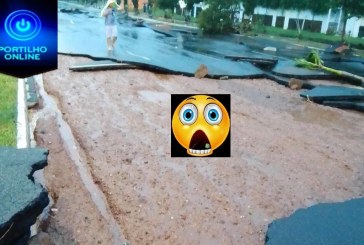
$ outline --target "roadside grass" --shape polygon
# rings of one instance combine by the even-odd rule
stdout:
[[[16,108],[17,102],[17,82],[16,78],[6,75],[0,74],[0,146],[16,146],[16,126],[17,106]]]
[[[285,30],[281,28],[266,26],[255,25],[253,31],[255,33],[263,33],[268,35],[284,37],[293,38],[298,38],[302,40],[306,40],[311,41],[328,44],[336,44],[341,42],[341,35],[329,35],[325,34],[306,31],[302,31],[300,37],[297,30]],[[362,38],[345,37],[346,42],[350,44],[352,48],[360,49],[364,50],[364,39]]]

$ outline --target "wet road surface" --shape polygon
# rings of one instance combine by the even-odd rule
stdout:
[[[152,66],[163,71],[180,74],[193,75],[198,67],[202,64],[206,65],[208,69],[210,77],[218,77],[222,76],[237,77],[262,77],[262,71],[254,66],[247,62],[235,62],[214,56],[193,52],[183,48],[184,39],[182,36],[172,37],[167,37],[163,34],[158,33],[149,28],[134,26],[133,21],[122,19],[118,27],[118,39],[115,49],[111,52],[107,51],[103,19],[99,17],[89,18],[90,14],[79,14],[65,13],[59,12],[59,52],[70,54],[80,54],[87,55],[98,58],[108,58],[130,63],[140,64],[146,66]],[[224,47],[215,46],[217,50]],[[245,49],[241,44],[239,49]]]

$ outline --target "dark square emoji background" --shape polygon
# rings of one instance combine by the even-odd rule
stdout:
[[[214,98],[220,102],[225,108],[230,118],[230,129],[228,135],[224,141],[219,147],[215,149],[211,155],[205,156],[200,157],[230,157],[231,154],[230,149],[230,144],[231,124],[230,101],[231,99],[230,94],[172,94],[171,97],[171,157],[195,157],[187,153],[187,149],[180,145],[175,136],[173,132],[172,123],[173,116],[177,107],[186,99],[193,96],[202,95],[206,95]]]

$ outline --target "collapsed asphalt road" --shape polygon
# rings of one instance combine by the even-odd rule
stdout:
[[[58,70],[45,74],[44,78],[46,91],[59,103],[53,108],[39,108],[40,116],[35,133],[38,144],[50,149],[49,164],[45,171],[46,185],[55,202],[51,216],[42,229],[48,233],[52,241],[67,244],[118,244],[126,239],[133,244],[204,244],[263,244],[268,224],[274,220],[291,214],[294,210],[323,202],[343,201],[355,197],[363,196],[363,146],[364,133],[361,125],[362,115],[319,106],[302,100],[296,91],[289,90],[266,79],[247,80],[237,79],[227,81],[158,74],[139,70],[107,71],[88,73],[72,73],[70,67],[90,60],[61,56]],[[125,23],[119,31],[124,40],[113,54],[107,54],[103,36],[102,22],[95,13],[80,12],[76,14],[60,13],[60,52],[127,61],[134,64],[142,64],[173,73],[182,74],[192,74],[201,63],[206,64],[209,68],[211,78],[226,75],[230,77],[262,77],[262,71],[246,62],[234,62],[223,58],[224,52],[209,52],[210,46],[224,46],[223,41],[204,45],[198,51],[194,45],[186,45],[187,49],[180,49],[181,40],[177,38],[166,41],[165,36],[145,28],[137,28]],[[226,93],[232,96],[231,133],[231,158],[170,158],[170,93]],[[236,43],[227,53],[240,48],[245,47]],[[69,127],[68,136],[64,136],[64,124]],[[149,40],[150,48],[141,50]]]
[[[57,100],[61,116],[69,126],[75,141],[70,146],[66,137],[59,137],[59,126],[53,112],[43,113],[38,123],[36,133],[39,145],[49,148],[50,153],[45,174],[47,188],[55,200],[54,208],[59,211],[53,213],[44,231],[48,232],[53,241],[61,241],[65,244],[89,244],[96,241],[100,244],[113,244],[113,229],[119,230],[121,235],[134,244],[263,244],[268,224],[274,220],[289,215],[299,208],[311,206],[318,203],[342,201],[364,195],[363,167],[364,151],[364,132],[362,126],[363,114],[320,106],[300,98],[299,93],[264,79],[245,80],[239,79],[226,80],[200,79],[181,76],[157,74],[139,70],[122,70],[76,73],[69,70],[70,66],[89,61],[82,58],[74,58],[60,55],[59,60],[59,69],[44,75],[45,90]],[[171,158],[170,94],[177,93],[231,93],[231,158]],[[79,161],[88,169],[84,173],[94,181],[105,197],[107,209],[116,221],[116,227],[110,227],[109,221],[103,217],[93,199],[93,192],[82,183],[78,168],[69,152],[68,147],[79,154]]]
[[[113,52],[108,52],[105,44],[103,19],[99,15],[99,9],[85,8],[81,11],[65,2],[60,2],[59,23],[59,53],[88,56],[97,59],[108,59],[135,64],[141,67],[177,74],[193,75],[197,68],[202,64],[206,65],[209,71],[208,76],[217,78],[222,76],[245,78],[255,78],[264,76],[264,72],[245,61],[233,62],[225,57],[232,56],[283,61],[291,60],[304,57],[310,52],[310,48],[264,37],[234,36],[229,35],[210,38],[201,36],[196,31],[181,27],[175,28],[162,24],[150,23],[138,28],[135,21],[123,15],[119,15],[118,34],[119,39]],[[328,67],[344,70],[360,76],[364,76],[364,58],[333,54],[331,48],[329,53],[322,53],[322,57]],[[273,48],[276,52],[263,51],[267,47]],[[298,71],[294,69],[289,75],[295,76]],[[330,80],[333,75],[325,77]],[[306,70],[302,76],[310,72]],[[311,75],[317,74],[313,71]],[[285,71],[282,75],[287,75]]]
[[[235,62],[189,51],[181,48],[183,40],[176,38],[165,40],[165,35],[156,32],[149,28],[135,27],[133,21],[122,19],[122,24],[118,25],[119,40],[116,44],[115,50],[110,53],[106,47],[103,19],[99,17],[95,18],[96,13],[91,14],[94,18],[90,18],[90,14],[76,14],[59,12],[59,52],[66,54],[75,54],[89,56],[96,58],[106,58],[130,63],[148,67],[152,67],[157,70],[166,71],[170,73],[192,75],[201,64],[205,64],[209,70],[209,76],[214,77],[228,76],[231,77],[262,77],[263,74],[261,70],[246,62]]]

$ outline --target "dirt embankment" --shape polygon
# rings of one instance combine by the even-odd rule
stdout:
[[[57,98],[63,117],[70,126],[94,181],[102,191],[123,235],[133,244],[263,244],[267,225],[275,219],[291,214],[294,210],[321,202],[342,201],[364,195],[364,143],[363,114],[321,106],[302,100],[297,93],[266,79],[244,80],[237,79],[229,80],[197,79],[180,76],[164,75],[138,70],[124,70],[76,73],[68,70],[69,66],[85,61],[85,59],[59,56],[59,69],[44,75],[45,87],[49,94]],[[38,143],[50,149],[49,164],[45,172],[47,186],[56,198],[57,213],[51,216],[47,230],[58,244],[96,244],[111,244],[111,235],[81,181],[78,172],[67,154],[57,133],[57,126],[51,118],[41,119],[37,127]],[[171,158],[170,96],[174,93],[231,93],[231,158]]]

